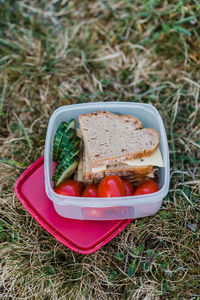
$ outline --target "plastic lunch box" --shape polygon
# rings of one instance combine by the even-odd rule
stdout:
[[[126,102],[98,102],[96,103],[88,103],[63,106],[55,110],[50,119],[48,126],[45,145],[44,163],[45,181],[45,188],[47,195],[53,202],[56,212],[61,216],[67,218],[83,220],[111,220],[139,218],[155,214],[160,208],[163,198],[167,195],[169,187],[170,170],[169,161],[169,153],[167,140],[164,125],[161,117],[157,110],[152,105],[140,103]],[[100,110],[103,110],[119,114],[128,114],[137,117],[142,123],[144,128],[147,127],[156,129],[159,133],[160,140],[159,144],[164,162],[164,168],[159,168],[159,183],[160,189],[158,192],[151,194],[135,196],[104,198],[72,197],[59,195],[54,192],[53,187],[53,182],[51,179],[55,168],[55,164],[52,160],[52,149],[54,137],[58,126],[62,121],[68,121],[73,118],[77,121],[77,127],[78,125],[78,117],[80,114],[84,114]]]

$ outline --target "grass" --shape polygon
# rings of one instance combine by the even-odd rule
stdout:
[[[0,213],[0,253],[1,259],[0,278],[0,299],[127,299],[187,299],[200,300],[199,280],[200,247],[199,240],[199,208],[200,158],[199,154],[200,142],[199,136],[200,130],[199,97],[200,85],[200,6],[199,1],[160,1],[156,0],[128,1],[36,1],[8,1],[0,0],[0,183],[1,202]],[[161,210],[154,216],[133,221],[124,231],[96,253],[86,256],[74,253],[59,243],[49,234],[26,212],[13,193],[13,185],[20,174],[43,153],[46,131],[50,115],[58,106],[93,101],[133,101],[153,104],[159,111],[163,118],[166,127],[170,149],[171,177],[170,191],[163,203]]]

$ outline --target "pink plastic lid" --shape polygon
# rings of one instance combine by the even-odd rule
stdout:
[[[15,194],[23,205],[36,220],[52,235],[61,242],[72,250],[84,254],[88,254],[94,252],[107,243],[125,228],[132,220],[122,220],[100,221],[90,221],[70,219],[64,218],[57,214],[55,210],[52,202],[47,196],[45,191],[44,174],[44,157],[42,156],[29,167],[17,180],[15,186]]]

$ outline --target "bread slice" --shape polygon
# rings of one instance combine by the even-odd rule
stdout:
[[[151,155],[156,149],[159,143],[159,136],[156,130],[149,128],[142,129],[142,125],[140,121],[133,116],[125,115],[120,116],[109,112],[98,111],[100,112],[96,112],[79,116],[79,122],[85,146],[91,161],[91,167],[93,168],[102,165],[115,165],[127,159],[135,159]]]

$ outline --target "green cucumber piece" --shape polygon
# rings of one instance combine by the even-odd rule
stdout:
[[[65,145],[63,149],[61,155],[60,153],[59,158],[58,162],[62,161],[66,156],[72,149],[77,149],[79,146],[81,139],[77,136],[71,140],[67,143]]]
[[[71,159],[76,156],[79,156],[80,150],[79,148],[75,148],[71,150],[69,154],[70,155],[65,156],[68,157],[70,159]]]
[[[58,159],[57,159],[58,161],[60,157],[60,153],[61,154],[63,149],[69,142],[74,136],[75,134],[75,129],[70,128],[63,136],[60,144],[58,150],[57,155],[58,153]]]
[[[63,167],[59,173],[57,177],[54,181],[54,187],[56,187],[66,179],[68,179],[74,172],[78,166],[79,161],[79,157],[75,157]]]
[[[68,124],[67,128],[65,129],[66,133],[69,129],[74,129],[75,130],[76,125],[76,121],[73,119],[71,119]]]
[[[59,154],[62,152],[63,146],[67,141],[68,139],[68,135],[70,135],[71,133],[72,137],[71,135],[72,138],[75,134],[76,121],[73,119],[72,119],[68,122],[70,123],[62,122],[60,124],[56,132],[53,144],[53,159],[54,161],[58,161],[59,157]],[[72,132],[75,133],[72,135]],[[65,137],[64,140],[63,139],[63,137]],[[62,141],[62,139],[63,140],[63,144]]]
[[[62,168],[66,165],[71,162],[71,161],[76,155],[78,158],[78,155],[80,151],[79,149],[72,149],[70,153],[69,151],[68,153],[62,161],[58,163],[54,172],[52,179],[55,180],[57,177]]]
[[[60,125],[59,125],[54,138],[53,147],[53,160],[56,161],[57,161],[58,157],[58,150],[60,146],[60,144],[62,140],[65,130],[68,126],[69,125],[65,122],[61,122]]]
[[[76,149],[73,149],[69,152],[67,154],[60,163],[61,166],[64,166],[62,165],[69,163],[72,158],[79,155],[80,150],[78,148],[74,148]]]

